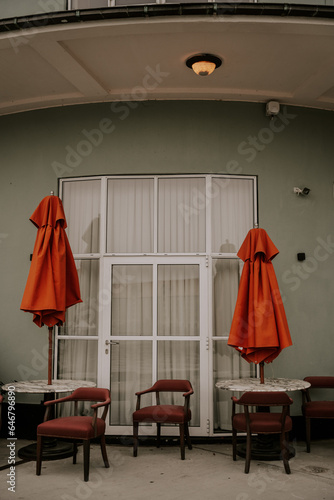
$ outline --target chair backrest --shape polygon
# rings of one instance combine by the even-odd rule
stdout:
[[[233,400],[238,404],[249,406],[253,405],[256,406],[282,406],[291,405],[293,401],[285,392],[263,391],[256,391],[252,392],[246,392],[241,396],[239,400]]]
[[[311,388],[334,388],[334,376],[309,376],[304,378],[304,382],[305,380],[311,384]]]
[[[158,380],[152,387],[152,392],[181,392],[185,393],[189,392],[193,393],[193,389],[191,384],[189,380],[171,379],[166,379],[162,380]]]
[[[107,401],[110,397],[110,390],[103,388],[97,388],[93,387],[87,388],[82,387],[75,390],[73,392],[69,398],[69,400],[78,401],[91,401],[100,402]]]

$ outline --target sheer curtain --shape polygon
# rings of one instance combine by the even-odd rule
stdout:
[[[242,263],[239,259],[227,258],[228,255],[237,253],[249,229],[253,227],[254,208],[253,191],[253,181],[249,179],[221,178],[213,178],[211,186],[212,210],[212,252],[219,255],[212,260],[213,301],[212,305],[213,339],[213,394],[214,416],[214,428],[216,432],[231,429],[231,406],[230,402],[231,394],[227,391],[218,390],[215,386],[217,380],[238,378],[251,376],[253,367],[241,358],[237,352],[227,345],[227,341],[237,298]]]
[[[118,343],[110,346],[110,385],[113,397],[110,418],[111,425],[131,425],[135,402],[134,392],[149,387],[154,378],[185,378],[191,380],[195,393],[192,403],[192,425],[199,425],[200,364],[200,292],[201,288],[199,266],[183,260],[186,254],[212,254],[212,306],[211,315],[213,335],[213,380],[250,375],[250,366],[240,358],[237,352],[226,345],[236,299],[240,272],[238,259],[234,258],[249,229],[253,226],[254,203],[253,180],[248,178],[198,177],[153,177],[137,178],[108,178],[107,183],[107,202],[105,207],[106,227],[106,248],[100,248],[100,233],[101,179],[64,180],[62,197],[68,224],[67,231],[72,250],[76,259],[83,302],[68,310],[66,323],[59,333],[64,336],[58,341],[58,377],[97,380],[97,350],[100,282],[99,273],[101,262],[106,258],[112,259],[110,305],[110,333]],[[213,397],[215,426],[216,430],[228,428],[230,395],[215,389]],[[211,241],[207,240],[207,208],[211,215]],[[114,254],[126,255],[126,263],[119,264]],[[153,255],[157,251],[160,259],[168,258],[168,262],[155,261]]]
[[[99,257],[92,258],[90,254],[99,252],[100,218],[100,197],[101,185],[100,180],[86,180],[72,181],[62,183],[62,198],[68,227],[67,232],[72,251],[74,256],[78,273],[82,303],[69,308],[66,313],[66,320],[63,326],[58,329],[58,335],[69,337],[58,340],[57,376],[61,379],[72,379],[97,381],[97,355],[98,321],[99,273]],[[87,259],[77,258],[75,254],[87,254]],[[90,337],[90,340],[85,340],[84,337]]]
[[[153,246],[154,194],[154,183],[153,179],[147,179],[112,179],[108,180],[107,232],[107,253],[148,253],[153,252]]]

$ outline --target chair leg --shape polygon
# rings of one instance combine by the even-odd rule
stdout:
[[[188,422],[185,422],[185,435],[188,448],[190,450],[192,449],[192,445],[189,432],[189,427]]]
[[[311,419],[309,418],[305,418],[306,437],[307,454],[308,453],[310,453],[311,432]]]
[[[137,457],[138,443],[138,431],[139,423],[137,422],[133,422],[133,456],[136,457]]]
[[[161,443],[161,424],[159,423],[157,423],[157,448],[159,448]]]
[[[36,462],[36,475],[38,475],[38,477],[41,473],[42,457],[43,445],[43,437],[41,436],[37,436],[37,443]]]
[[[180,434],[180,440],[181,456],[181,460],[184,460],[185,458],[185,433],[184,424],[179,424]]]
[[[281,453],[286,474],[290,474],[291,472],[288,457],[289,452],[288,449],[288,443],[289,445],[288,437],[288,433],[282,433],[280,436]]]
[[[83,441],[84,457],[84,480],[86,483],[89,479],[89,471],[90,451],[90,442],[89,440],[85,440]]]
[[[73,445],[73,464],[76,464],[78,447],[77,442],[74,442]]]
[[[102,455],[104,462],[106,468],[109,468],[109,463],[106,449],[105,436],[106,435],[102,435],[101,437],[100,444]]]
[[[248,474],[249,473],[251,457],[251,435],[249,432],[247,435],[246,453],[245,472],[246,473]]]
[[[233,461],[236,461],[237,457],[236,450],[237,452],[237,433],[235,429],[233,427],[232,432],[232,451]]]

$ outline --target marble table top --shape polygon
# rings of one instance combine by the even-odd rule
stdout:
[[[296,379],[274,378],[264,378],[264,384],[261,384],[259,378],[249,378],[247,379],[243,379],[223,380],[219,381],[215,384],[217,388],[225,390],[246,392],[247,391],[258,391],[262,392],[266,391],[270,392],[271,391],[277,392],[294,391],[304,389],[310,387],[310,383],[303,380]]]
[[[47,380],[32,380],[30,381],[21,381],[9,383],[2,386],[2,388],[5,392],[9,390],[20,393],[54,393],[71,392],[78,388],[83,387],[94,387],[97,385],[93,382],[81,380],[53,380],[51,385],[47,384]]]

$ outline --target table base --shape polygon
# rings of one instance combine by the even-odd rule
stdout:
[[[270,435],[261,435],[252,438],[251,459],[255,460],[274,461],[282,459],[280,445],[280,441],[278,436]],[[246,443],[242,443],[237,446],[237,455],[244,458],[246,457]],[[293,446],[289,443],[288,452],[288,459],[295,457],[295,450]]]
[[[43,446],[42,459],[43,461],[52,460],[62,459],[67,458],[73,456],[73,443],[63,442],[57,441],[56,439],[48,440],[44,439]],[[36,460],[37,452],[37,443],[33,443],[33,444],[23,447],[18,450],[18,454],[19,458],[29,460]]]

